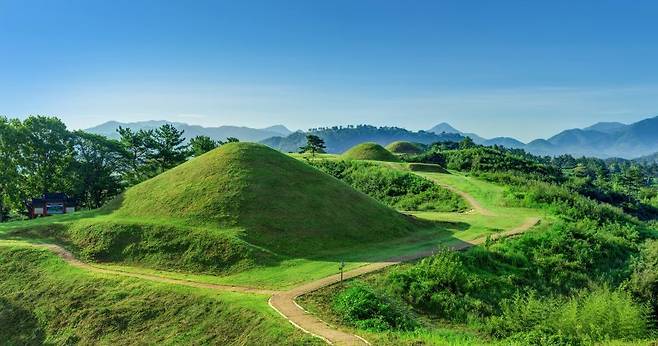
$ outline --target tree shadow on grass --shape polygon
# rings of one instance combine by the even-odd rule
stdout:
[[[435,221],[415,219],[422,225],[419,229],[404,236],[377,242],[354,244],[342,247],[336,247],[311,254],[307,253],[295,253],[279,254],[288,259],[301,259],[321,261],[354,263],[388,261],[400,261],[428,256],[441,247],[445,245],[464,247],[472,245],[454,236],[471,228],[471,224],[464,222]],[[278,261],[266,265],[269,266],[278,266]]]
[[[16,304],[5,298],[0,297],[0,339],[2,344],[9,345],[44,345],[45,335],[38,322],[36,315],[30,311]]]

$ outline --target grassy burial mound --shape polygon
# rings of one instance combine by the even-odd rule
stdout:
[[[414,143],[406,141],[395,141],[386,146],[385,149],[395,154],[418,154],[422,152],[422,148],[418,145]]]
[[[351,148],[342,154],[342,158],[346,159],[361,160],[370,160],[381,161],[398,162],[400,161],[395,155],[380,145],[375,143],[368,142],[359,144]]]
[[[269,263],[283,257],[315,255],[319,252],[327,252],[347,246],[393,239],[418,229],[417,222],[307,164],[260,144],[232,142],[129,189],[118,199],[106,207],[113,210],[109,215],[80,221],[68,226],[68,237],[81,254],[93,259],[116,261],[132,261],[157,267],[201,271],[237,271],[255,264]]]

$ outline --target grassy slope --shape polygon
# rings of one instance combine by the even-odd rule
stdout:
[[[332,307],[333,297],[342,290],[341,284],[337,284],[311,293],[298,298],[297,302],[310,312],[321,317],[324,321],[350,331],[364,337],[374,345],[389,346],[403,346],[422,345],[445,346],[449,345],[478,346],[482,345],[495,346],[528,346],[524,343],[507,340],[497,340],[482,336],[462,325],[453,325],[446,321],[435,321],[426,316],[416,315],[417,319],[424,327],[414,331],[399,331],[377,332],[363,330],[347,326],[334,314]],[[400,266],[387,268],[380,272],[370,274],[356,279],[370,283],[374,288],[385,283],[384,279],[391,271],[400,270]],[[615,340],[607,341],[595,344],[603,346],[649,346],[654,345],[655,340],[635,340],[631,341]],[[410,264],[402,264],[402,268],[410,266]],[[349,281],[345,285],[350,285]]]
[[[376,241],[393,238],[414,230],[415,226],[409,219],[351,188],[345,184],[301,162],[262,145],[246,143],[229,144],[136,186],[126,192],[119,209],[113,214],[117,217],[128,217],[172,219],[194,225],[239,228],[244,231],[240,237],[249,242],[281,254],[307,254],[323,249],[349,245],[357,242]]]
[[[14,246],[0,246],[0,336],[5,344],[116,344],[212,344],[235,345],[278,344],[296,345],[322,343],[297,330],[268,307],[267,296],[220,293],[198,289],[145,282],[140,280],[93,274],[69,266],[57,257],[44,250]]]
[[[538,212],[519,208],[509,209],[499,205],[499,200],[501,189],[495,185],[459,175],[423,173],[426,177],[449,183],[472,194],[502,218],[492,219],[474,214],[442,213],[420,213],[426,218],[446,221],[433,228],[414,232],[406,236],[385,242],[368,244],[358,243],[339,249],[329,249],[317,252],[314,257],[305,257],[284,259],[271,266],[264,266],[221,277],[216,276],[157,271],[152,269],[109,264],[113,269],[142,272],[156,272],[161,275],[209,282],[275,288],[288,288],[297,284],[336,273],[338,262],[347,261],[347,270],[365,263],[430,248],[461,239],[472,239],[502,227],[518,225],[524,217]],[[276,338],[286,333],[285,328],[271,321],[272,315],[262,299],[236,294],[222,294],[219,300],[231,311],[239,311],[232,314],[222,315],[221,309],[215,315],[203,317],[212,322],[197,321],[198,327],[182,334],[180,341],[184,342],[188,338],[214,338],[213,333],[221,333],[226,341],[242,340],[245,344],[254,343],[250,338],[265,335],[265,342],[281,343]],[[49,292],[51,287],[65,287],[64,291],[50,292],[49,300],[33,299],[39,306],[28,306],[30,312],[56,304],[55,297],[64,296],[64,304],[69,304],[67,293],[81,290],[68,284],[70,277],[77,283],[82,276],[90,280],[85,286],[112,287],[105,296],[114,296],[117,289],[120,297],[128,294],[121,284],[109,285],[104,278],[93,277],[78,270],[65,267],[56,257],[40,254],[51,259],[39,265],[39,271],[48,273],[42,292]],[[405,344],[420,340],[433,344],[481,344],[481,340],[468,332],[456,332],[446,329],[437,329],[420,333],[396,333],[388,335],[368,334],[368,338],[380,344]],[[121,338],[135,336],[136,340],[157,341],[168,333],[176,333],[176,326],[165,321],[154,320],[140,321],[141,329],[135,325],[131,316],[127,325],[121,332]],[[202,300],[206,296],[197,292],[201,300],[192,302],[183,299],[184,304],[176,305],[178,296],[160,295],[141,288],[142,292],[156,301],[165,301],[163,305],[153,304],[158,311],[166,311],[169,304],[193,315],[195,307],[214,303]],[[239,324],[242,328],[256,328],[247,336],[239,334],[228,326],[229,330],[216,331],[208,328],[209,323],[222,323],[222,318],[241,320],[243,314],[251,320],[259,320],[264,325],[250,326]],[[83,217],[97,217],[81,221],[94,223],[100,220],[118,221],[115,216],[99,215],[95,213],[56,217],[35,221],[46,226],[50,223],[65,224],[67,220]],[[27,282],[39,280],[26,276],[12,275],[12,279],[0,286],[16,290]],[[115,280],[132,285],[158,287],[158,291],[193,292],[187,288],[167,288],[158,284],[139,284],[134,280]],[[142,310],[126,308],[119,313],[122,317],[146,314]],[[64,333],[82,333],[88,338],[93,338],[84,323],[81,330],[64,329]],[[126,307],[120,302],[96,301],[111,307],[110,312],[117,307]],[[111,343],[117,332],[112,330],[101,343]],[[406,169],[405,165],[388,163],[383,165],[398,169]],[[181,220],[171,220],[164,224],[182,226]],[[122,222],[144,221],[132,217],[123,217]],[[150,327],[149,323],[164,324],[158,331]],[[98,328],[99,323],[92,317],[87,323]],[[52,331],[50,338],[61,338],[60,333]],[[23,309],[29,304],[21,301],[18,307]],[[0,233],[8,229],[8,225],[1,225]],[[66,326],[70,321],[63,319],[58,322]],[[137,294],[133,299],[146,299]],[[29,261],[33,264],[40,262],[36,259]],[[46,325],[42,330],[50,328]]]
[[[261,145],[245,143],[227,145],[129,189],[122,197],[99,211],[2,225],[0,232],[24,228],[31,230],[21,233],[23,239],[46,237],[66,245],[88,260],[115,262],[154,269],[221,274],[233,274],[253,267],[266,271],[281,266],[287,267],[311,257],[334,262],[342,258],[325,256],[332,253],[341,253],[358,244],[369,244],[412,236],[421,227],[420,223],[383,205],[334,178],[300,161]]]
[[[420,344],[437,345],[522,345],[522,343],[512,344],[509,340],[497,341],[478,336],[474,331],[470,331],[459,325],[452,326],[443,321],[439,324],[433,321],[420,319],[427,327],[415,332],[392,332],[378,333],[342,326],[342,322],[335,316],[331,307],[334,296],[340,287],[335,285],[302,297],[298,301],[304,308],[318,315],[323,319],[335,325],[339,325],[367,338],[375,344],[382,345],[416,345]],[[519,208],[509,208],[505,206],[505,202],[503,197],[504,187],[456,173],[450,174],[422,173],[427,177],[458,188],[471,194],[485,207],[493,212],[495,216],[484,216],[473,214],[449,214],[435,213],[426,217],[443,220],[448,219],[452,220],[459,219],[469,224],[472,230],[479,234],[485,234],[510,225],[517,225],[518,221],[528,216],[542,216],[542,224],[533,230],[538,233],[549,227],[555,216],[535,209]],[[381,272],[371,274],[361,279],[370,282],[375,287],[383,284],[375,282],[382,280],[389,271],[398,270],[400,266],[393,268],[388,268]],[[628,342],[617,340],[600,343],[603,345],[652,345],[654,341],[650,340],[636,340]],[[402,267],[410,265],[405,263]]]
[[[454,172],[450,174],[417,172],[418,174],[431,180],[437,181],[454,187],[459,190],[467,192],[480,202],[481,205],[493,213],[491,216],[469,213],[458,214],[450,213],[434,213],[418,212],[412,214],[418,217],[433,220],[463,222],[469,224],[469,230],[478,235],[494,233],[500,231],[510,229],[522,223],[527,217],[539,216],[542,218],[542,222],[547,223],[554,219],[553,216],[539,210],[527,208],[509,207],[505,205],[504,196],[505,187]]]
[[[472,213],[415,212],[414,215],[423,218],[440,221],[435,228],[416,232],[409,236],[377,244],[358,244],[342,249],[320,252],[314,257],[283,260],[273,267],[261,267],[222,277],[174,273],[164,273],[169,276],[207,282],[263,287],[279,289],[288,288],[300,283],[319,278],[335,273],[340,261],[345,261],[349,270],[369,262],[386,259],[395,256],[413,253],[422,250],[461,241],[466,241],[519,226],[527,217],[541,215],[539,211],[526,208],[509,208],[501,204],[503,188],[487,182],[457,174],[419,173],[425,177],[447,183],[466,191],[475,197],[487,208],[494,212],[495,216],[484,216]],[[386,163],[385,166],[397,169],[406,169],[406,165]],[[550,221],[550,215],[544,215],[544,221]],[[136,268],[123,268],[132,271]]]
[[[357,241],[337,248],[327,247],[305,256],[276,256],[274,261],[263,260],[251,266],[247,263],[227,271],[219,268],[210,275],[203,274],[214,267],[207,265],[204,271],[195,266],[204,261],[185,262],[196,256],[211,260],[215,247],[207,248],[208,244],[213,246],[227,234],[237,230],[217,229],[207,226],[188,227],[180,220],[154,220],[148,221],[163,224],[157,228],[167,230],[175,227],[176,233],[190,231],[195,237],[154,237],[152,233],[146,234],[140,244],[144,251],[135,251],[135,245],[121,249],[121,258],[110,256],[115,253],[111,246],[87,247],[98,250],[95,254],[110,255],[101,259],[117,261],[109,265],[116,269],[141,272],[156,272],[162,275],[208,282],[280,289],[286,288],[335,273],[341,261],[345,261],[349,270],[369,262],[382,260],[436,247],[441,244],[473,239],[489,233],[519,225],[526,216],[538,213],[529,209],[497,209],[496,203],[495,185],[454,174],[450,175],[429,173],[426,177],[447,181],[469,192],[503,217],[486,217],[475,214],[426,212],[416,213],[419,217],[443,221],[435,224],[432,228],[424,229],[381,242],[365,242]],[[107,244],[107,238],[101,235],[112,230],[123,230],[126,224],[145,223],[144,218],[100,215],[93,219],[82,220],[75,228],[80,228],[78,243],[88,241],[86,224],[96,225],[106,223],[111,226],[104,231],[94,230],[94,244]],[[40,224],[59,223],[73,216],[62,216],[20,223],[23,227],[33,222]],[[188,238],[195,238],[188,251],[180,242]],[[407,169],[405,164],[381,163],[395,169]],[[185,256],[170,258],[166,252],[179,252]],[[10,224],[0,225],[0,233],[9,229]],[[352,206],[350,200],[340,199],[341,203]],[[248,248],[257,253],[258,249]],[[153,227],[142,227],[147,230]]]
[[[396,162],[401,161],[395,155],[380,145],[375,143],[361,143],[351,148],[344,153],[340,156],[344,159],[363,160],[386,161],[391,162]]]
[[[385,148],[389,151],[396,154],[418,154],[422,152],[422,149],[417,145],[411,142],[403,141],[396,141],[387,145]]]

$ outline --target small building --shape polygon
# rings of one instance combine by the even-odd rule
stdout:
[[[45,216],[72,213],[76,211],[76,203],[74,199],[70,198],[65,193],[47,193],[39,198],[32,199],[29,205],[30,218]]]

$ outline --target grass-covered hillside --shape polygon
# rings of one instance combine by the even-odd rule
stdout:
[[[366,143],[362,143],[355,146],[343,153],[341,157],[344,159],[359,160],[369,160],[380,161],[397,162],[401,160],[392,153],[380,145],[372,142],[368,142]]]
[[[415,143],[404,141],[396,141],[387,145],[385,148],[389,151],[396,154],[418,154],[423,151],[420,145]]]
[[[305,163],[262,145],[249,143],[230,143],[133,187],[91,217],[59,223],[24,223],[31,226],[10,231],[15,236],[47,237],[69,246],[84,258],[99,261],[121,262],[160,269],[197,272],[232,273],[259,266],[269,266],[291,257],[304,257],[365,242],[387,241],[413,233],[424,224],[392,209],[341,181]]]
[[[392,267],[342,285],[336,285],[302,297],[301,304],[330,323],[349,328],[356,334],[365,336],[375,344],[390,345],[445,344],[486,345],[652,345],[658,334],[656,289],[658,285],[658,232],[651,211],[656,184],[650,168],[622,162],[607,163],[596,159],[562,157],[553,159],[534,157],[523,152],[494,147],[481,147],[465,141],[461,143],[438,143],[420,155],[404,157],[411,162],[437,163],[441,161],[451,169],[453,174],[425,173],[421,175],[470,193],[490,211],[489,216],[449,215],[452,220],[462,218],[472,229],[480,222],[490,226],[507,218],[506,214],[532,210],[543,213],[541,224],[532,230],[508,239],[486,241],[483,245],[459,252],[444,250],[420,261]]]
[[[238,230],[239,237],[253,244],[282,253],[308,252],[323,247],[355,241],[372,241],[400,235],[412,230],[414,226],[410,219],[377,203],[366,195],[300,161],[262,145],[247,143],[231,143],[188,162],[128,190],[117,204],[112,216],[128,218],[171,220],[188,224]]]
[[[296,329],[268,306],[267,296],[232,293],[225,293],[88,272],[72,267],[48,251],[27,247],[2,245],[0,249],[0,344],[5,345],[181,345],[209,344],[222,345],[255,345],[259,344],[282,345],[319,345],[323,342]]]
[[[453,212],[464,211],[468,209],[466,202],[457,194],[444,188],[421,176],[405,170],[393,168],[386,164],[374,163],[368,161],[346,160],[312,160],[310,164],[327,173],[347,183],[356,189],[371,196],[381,202],[398,210],[411,211],[430,211]]]

